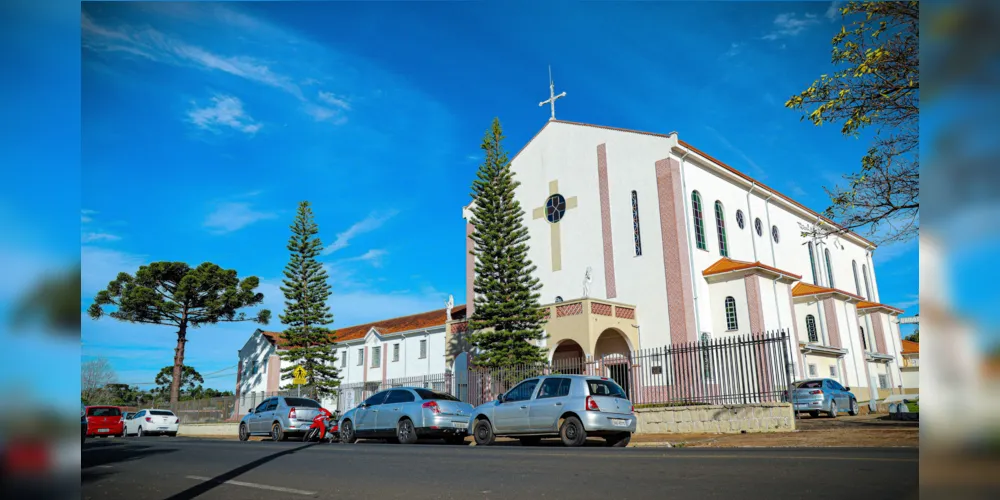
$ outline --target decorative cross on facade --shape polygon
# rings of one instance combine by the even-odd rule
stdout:
[[[559,98],[565,97],[567,92],[563,92],[558,95],[555,94],[554,89],[554,83],[552,79],[551,72],[551,66],[549,66],[550,86],[550,97],[548,100],[540,102],[539,105],[540,107],[546,104],[550,104],[551,108],[551,115],[550,120],[555,120],[555,101]]]
[[[549,181],[549,195],[544,206],[533,209],[533,219],[546,219],[549,223],[550,231],[552,272],[561,270],[561,245],[560,222],[565,215],[566,211],[577,207],[577,197],[566,198],[559,193],[558,180]]]

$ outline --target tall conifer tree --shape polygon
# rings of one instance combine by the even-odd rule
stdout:
[[[475,263],[474,297],[475,309],[469,325],[472,332],[469,339],[472,345],[479,349],[476,364],[483,366],[504,366],[545,362],[545,349],[532,344],[546,337],[543,329],[544,313],[539,306],[539,280],[531,275],[537,269],[527,257],[529,234],[523,223],[524,212],[513,194],[519,183],[515,180],[507,155],[501,143],[504,138],[499,120],[495,118],[481,145],[486,157],[472,186],[472,216]]]
[[[323,247],[317,234],[318,230],[308,200],[299,203],[297,215],[291,227],[292,233],[287,248],[291,253],[290,260],[285,269],[282,290],[286,298],[284,314],[279,316],[281,322],[287,326],[282,334],[287,347],[280,356],[290,365],[282,370],[282,380],[294,379],[293,371],[300,365],[307,373],[307,384],[313,397],[319,398],[331,395],[339,383],[332,332],[325,326],[333,323],[333,317],[326,302],[330,295],[327,272],[316,259]]]

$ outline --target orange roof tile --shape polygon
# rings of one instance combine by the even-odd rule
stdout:
[[[374,327],[380,335],[390,335],[403,332],[445,325],[447,317],[446,308],[369,323],[335,329],[334,334],[334,342],[341,342],[359,339],[364,337]],[[263,331],[261,333],[271,341],[281,347],[285,345],[281,332]],[[456,320],[465,318],[466,310],[466,305],[456,305],[452,311],[452,318]]]
[[[797,297],[830,293],[843,295],[862,301],[864,300],[864,298],[854,294],[838,289],[819,286],[800,282],[793,287],[792,292],[793,297]]]
[[[749,262],[736,260],[728,258],[722,258],[710,266],[703,271],[703,276],[709,276],[742,270],[759,268],[765,270],[792,278],[796,280],[801,280],[802,276],[766,265],[759,262]]]
[[[898,314],[901,314],[905,311],[900,309],[890,306],[884,304],[867,301],[863,301],[857,304],[857,309],[861,310],[861,309],[884,308]]]
[[[902,346],[901,354],[919,353],[919,343],[917,342],[906,340],[901,340]]]

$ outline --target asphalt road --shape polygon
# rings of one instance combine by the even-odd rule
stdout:
[[[95,440],[86,444],[82,452],[82,495],[84,499],[123,498],[162,499],[304,499],[309,498],[368,499],[509,499],[564,498],[570,499],[757,498],[917,498],[918,456],[917,449],[782,449],[586,448],[568,449],[552,445],[533,447],[509,446],[482,447],[435,444],[397,445],[377,443],[323,444],[222,441],[163,437]]]

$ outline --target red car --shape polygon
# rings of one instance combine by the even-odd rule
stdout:
[[[90,406],[86,408],[87,430],[87,436],[89,437],[102,436],[100,437],[113,436],[122,437],[124,434],[124,419],[120,408],[113,406]]]

